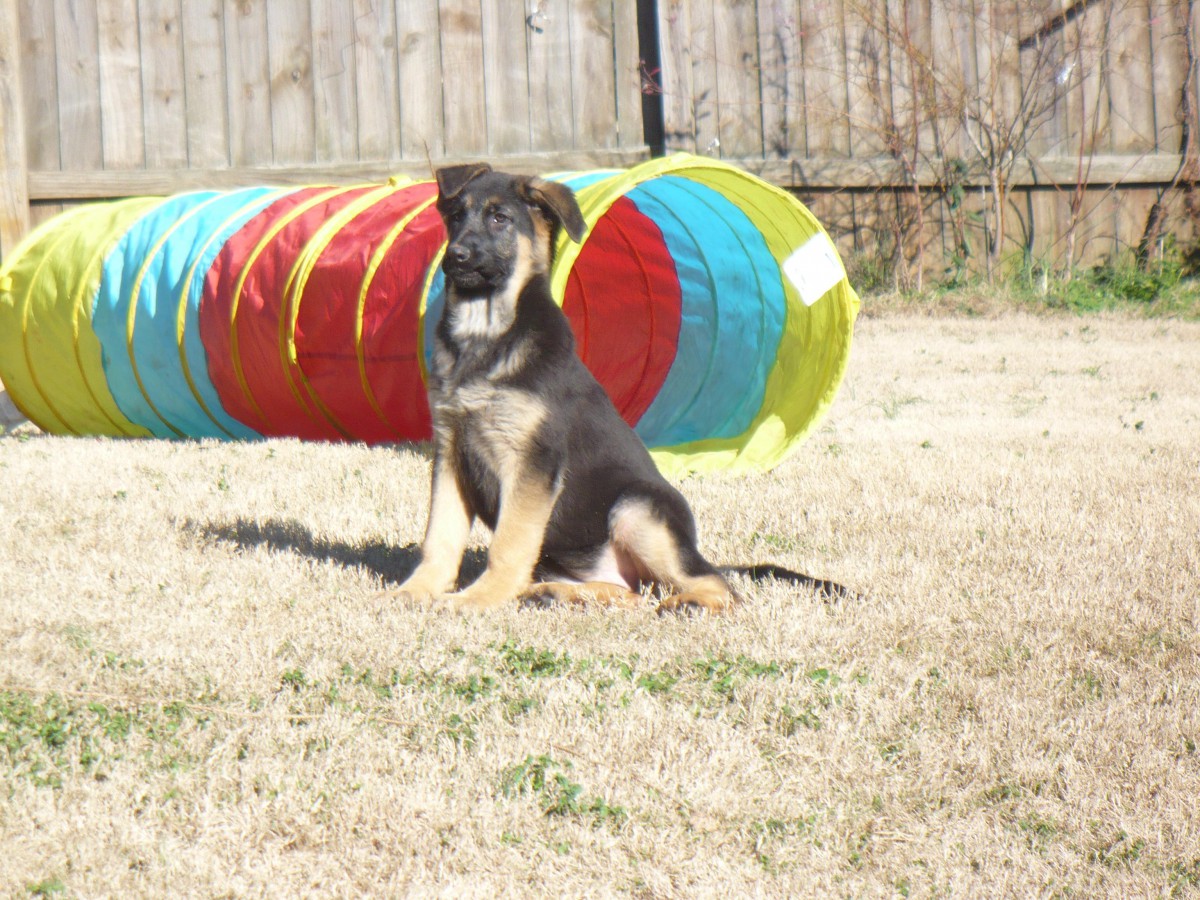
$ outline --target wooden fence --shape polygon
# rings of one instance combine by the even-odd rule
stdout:
[[[949,265],[980,266],[1019,254],[1051,267],[1108,257],[1139,242],[1151,207],[1179,174],[1192,184],[1195,133],[1185,142],[1181,95],[1189,74],[1190,0],[0,0],[0,256],[27,227],[70,203],[94,198],[210,187],[429,174],[430,161],[498,156],[524,171],[626,165],[657,149],[681,149],[730,159],[800,193],[848,252],[884,258],[904,277]]]
[[[720,155],[785,186],[795,187],[846,248],[889,257],[903,268],[917,266],[924,250],[939,262],[1017,256],[1047,267],[1063,267],[1113,256],[1139,243],[1150,209],[1185,163],[1181,99],[1189,69],[1186,35],[1196,33],[1198,16],[1181,0],[661,0],[659,14],[665,147]]]
[[[262,183],[308,183],[334,178],[384,178],[396,172],[429,177],[431,160],[504,156],[525,170],[625,165],[647,155],[642,129],[636,4],[615,0],[144,0],[0,0],[0,245],[7,246],[31,224],[69,202],[94,198]]]

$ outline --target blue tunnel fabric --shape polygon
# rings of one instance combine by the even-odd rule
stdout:
[[[635,428],[647,446],[666,446],[711,437],[733,437],[745,431],[761,407],[767,379],[783,333],[786,308],[779,267],[756,226],[737,207],[717,191],[681,176],[670,175],[640,184],[626,195],[660,228],[676,267],[682,291],[682,322],[676,356],[665,383]],[[746,298],[746,302],[733,302],[733,298]]]
[[[197,313],[205,274],[226,238],[281,193],[264,187],[226,193],[203,191],[170,197],[136,221],[105,260],[101,285],[93,307],[92,324],[101,343],[103,365],[109,388],[122,413],[157,437],[255,437],[259,435],[225,414],[203,363],[196,365],[185,360],[205,360]],[[180,332],[180,302],[186,302],[182,334]],[[204,249],[203,257],[197,262],[197,249]]]
[[[199,309],[206,277],[226,241],[248,221],[276,200],[292,191],[288,189],[254,187],[228,194],[221,201],[208,204],[201,213],[210,231],[199,230],[196,237],[198,248],[178,295],[184,318],[183,343],[180,355],[181,375],[192,387],[188,394],[192,402],[181,415],[194,424],[189,434],[223,438],[254,439],[262,436],[224,411],[219,394],[208,375],[207,354],[200,335]],[[200,238],[206,238],[201,245]]]

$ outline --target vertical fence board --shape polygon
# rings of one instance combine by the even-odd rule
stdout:
[[[1185,57],[1179,16],[1176,11],[1177,0],[1150,0],[1150,30],[1154,48],[1151,72],[1153,87],[1156,149],[1165,152],[1178,152],[1180,145],[1179,103]]]
[[[145,132],[144,128],[137,2],[133,0],[96,0],[97,15],[101,112],[104,168],[137,168],[145,165]]]
[[[925,56],[917,62],[916,73],[918,79],[919,113],[927,147],[932,155],[940,159],[946,155],[943,145],[945,126],[945,113],[940,107],[935,75],[939,71],[934,12],[935,0],[920,0],[919,4],[910,1],[911,6],[918,7],[918,11],[912,14],[918,19],[912,26],[917,41]]]
[[[938,113],[932,93],[931,74],[935,71],[932,26],[932,0],[901,0],[899,7],[899,21],[901,36],[907,49],[893,55],[893,68],[902,71],[905,86],[905,102],[898,105],[909,125],[910,132],[916,138],[919,156],[941,156],[937,138]]]
[[[20,31],[14,30],[8,34],[13,39],[20,35],[21,48],[19,58],[21,66],[22,100],[25,109],[41,110],[41,114],[34,116],[22,116],[26,157],[30,168],[55,170],[60,168],[58,97],[56,66],[57,62],[55,42],[55,4],[39,0],[20,0],[17,9]]]
[[[876,156],[885,152],[884,142],[880,134],[879,123],[888,113],[887,107],[891,101],[883,98],[882,93],[887,81],[886,40],[876,19],[882,16],[884,3],[867,0],[850,0],[845,7],[844,37],[846,48],[845,66],[847,123],[850,131],[849,144],[850,156]]]
[[[760,3],[758,19],[758,39],[760,72],[763,152],[766,159],[804,156],[808,152],[803,113],[805,105],[803,75],[804,71],[799,2]]]
[[[913,77],[913,59],[915,54],[922,52],[910,30],[909,17],[910,0],[887,0],[881,5],[883,16],[881,36],[884,42],[883,56],[886,66],[883,70],[883,80],[880,88],[882,112],[888,119],[897,139],[897,146],[893,149],[888,141],[885,145],[891,153],[901,152],[912,162],[923,147],[920,128],[922,118],[919,113],[918,83]],[[900,144],[907,148],[901,151]]]
[[[438,6],[434,3],[412,3],[407,0],[396,0],[396,20],[398,47],[401,154],[406,159],[435,158],[445,154],[443,105],[443,69]]]
[[[1111,87],[1113,74],[1107,63],[1107,57],[1114,36],[1111,29],[1112,19],[1116,4],[1123,0],[1107,0],[1088,11],[1077,20],[1081,22],[1084,47],[1082,65],[1086,88],[1084,95],[1086,106],[1083,119],[1088,129],[1084,137],[1085,152],[1089,154],[1112,152],[1113,144],[1111,113],[1112,109]]]
[[[1187,14],[1180,10],[1180,31],[1181,37],[1191,32],[1194,52],[1200,52],[1200,4],[1196,4],[1192,11],[1192,18],[1188,19]],[[1195,109],[1200,110],[1200,72],[1195,72],[1192,81],[1192,100]],[[1182,71],[1187,72],[1187,48],[1183,47],[1180,53]],[[1193,128],[1192,141],[1196,140],[1195,128]],[[1182,92],[1182,78],[1178,92]]]
[[[441,55],[443,80],[444,135],[446,152],[454,156],[474,156],[486,153],[488,144],[487,121],[484,106],[478,99],[484,96],[482,18],[479,0],[442,0],[440,7]],[[419,91],[420,81],[412,86]]]
[[[1049,155],[1064,155],[1069,153],[1074,145],[1070,138],[1073,109],[1070,94],[1071,75],[1070,42],[1064,30],[1060,27],[1043,39],[1045,50],[1039,48],[1032,54],[1027,54],[1036,67],[1041,59],[1045,70],[1032,72],[1032,77],[1047,79],[1057,87],[1053,113],[1038,134],[1045,137],[1040,146],[1033,144],[1037,149]],[[1063,0],[1054,0],[1047,10],[1046,15],[1061,13]],[[1023,73],[1028,69],[1027,63],[1023,60],[1022,67]]]
[[[1112,104],[1112,146],[1115,151],[1128,153],[1153,150],[1155,145],[1154,82],[1152,67],[1152,39],[1151,12],[1148,0],[1123,0],[1114,12],[1111,34],[1113,40],[1108,68],[1111,77],[1110,92]]]
[[[1025,152],[1033,157],[1064,153],[1065,131],[1063,115],[1067,107],[1063,98],[1059,79],[1066,65],[1064,35],[1058,30],[1036,40],[1034,44],[1018,50],[1020,76],[1018,86],[1023,95],[1036,99],[1027,102],[1049,107],[1048,114],[1031,120],[1039,123],[1037,129],[1026,129],[1022,136]],[[1059,233],[1063,210],[1060,190],[1056,188],[1021,190],[1015,193],[1013,207],[1021,211],[1021,231],[1013,237],[1021,242],[1017,246],[1027,257],[1026,261],[1032,268],[1045,269],[1056,264],[1058,250],[1053,243]],[[1030,11],[1026,16],[1015,15],[1021,38],[1029,38],[1062,9],[1060,1],[1055,0],[1043,9]]]
[[[719,154],[719,120],[717,62],[717,39],[714,33],[712,0],[667,2],[667,16],[660,16],[660,31],[666,44],[663,61],[667,108],[666,138],[667,150]]]
[[[691,12],[690,37],[692,44],[692,79],[694,95],[694,108],[696,151],[719,156],[719,119],[720,115],[717,70],[717,51],[720,41],[715,33],[712,0],[697,0]]]
[[[960,107],[962,97],[963,69],[960,63],[962,50],[967,41],[967,33],[964,28],[961,11],[957,7],[957,0],[931,0],[929,8],[930,58],[928,66],[932,80],[930,101],[935,111],[931,119],[937,153],[946,158],[966,159],[969,154],[962,130]]]
[[[1117,255],[1121,249],[1118,242],[1118,199],[1114,190],[1110,186],[1088,187],[1083,193],[1081,208],[1082,212],[1075,237],[1074,258],[1067,261],[1070,266],[1085,265],[1094,262],[1117,261]]]
[[[614,39],[614,67],[617,128],[616,146],[635,147],[644,143],[642,120],[642,103],[639,47],[638,42],[638,4],[632,0],[612,0]]]
[[[990,23],[991,64],[994,71],[994,102],[1003,110],[1019,110],[1023,84],[1020,55],[1020,35],[1025,27],[1020,0],[1015,4],[1006,0],[992,3]],[[1036,122],[1031,120],[1031,127],[1037,128]],[[1011,142],[1019,146],[1020,141]]]
[[[1143,236],[1151,208],[1160,199],[1161,191],[1154,187],[1138,187],[1134,186],[1120,192],[1121,212],[1118,221],[1117,241],[1124,250],[1136,250]]]
[[[1065,43],[1064,67],[1057,76],[1065,91],[1065,108],[1067,143],[1063,150],[1079,160],[1075,185],[1066,185],[1058,193],[1060,235],[1055,244],[1050,258],[1057,268],[1070,268],[1089,255],[1089,249],[1096,240],[1097,221],[1109,211],[1093,190],[1085,189],[1088,162],[1093,154],[1110,150],[1109,107],[1104,66],[1107,15],[1112,14],[1112,0],[1106,1],[1078,15],[1063,26]],[[1105,230],[1111,236],[1114,222],[1105,222]]]
[[[527,0],[526,11],[532,25],[526,31],[526,39],[529,80],[529,107],[531,143],[534,149],[542,150],[557,147],[570,147],[573,141],[572,71],[569,17],[564,9],[557,9],[552,16],[540,12],[546,0]]]
[[[9,33],[15,37],[19,32],[21,43],[20,54],[23,108],[40,110],[41,114],[36,116],[22,115],[27,169],[60,170],[62,166],[60,151],[60,123],[58,94],[56,32],[56,4],[42,0],[20,0],[17,10],[19,31],[15,28]],[[31,203],[27,195],[27,185],[22,182],[18,189],[26,190],[27,227],[33,227],[63,209],[60,203]],[[18,198],[13,201],[15,209],[22,202]]]
[[[270,85],[272,144],[275,163],[305,163],[314,161],[316,143],[314,113],[311,25],[310,11],[307,4],[267,3],[267,43]]]
[[[138,14],[145,138],[145,164],[154,167],[180,167],[188,164],[188,144],[180,3],[161,0],[140,0]]]
[[[994,125],[1004,126],[1004,119],[1010,116],[999,104],[999,78],[998,69],[994,64],[994,5],[988,0],[970,0],[969,33],[970,41],[965,48],[964,69],[967,81],[968,105],[974,124],[974,139],[971,143],[972,149],[978,154],[977,144],[987,144],[987,138],[983,128]],[[972,129],[968,127],[968,136],[972,135]]]
[[[373,0],[353,0],[353,27],[354,81],[358,153],[363,160],[386,160],[399,158],[400,153],[400,100],[398,86],[398,53],[395,8],[392,2],[377,2]]]
[[[580,147],[611,148],[617,146],[616,101],[615,74],[613,70],[614,50],[614,21],[611,0],[569,0],[570,30],[572,42],[572,104],[575,122],[574,146]]]
[[[659,27],[662,63],[661,83],[663,91],[665,141],[667,150],[694,152],[696,148],[696,127],[695,107],[697,93],[693,79],[693,47],[691,39],[691,0],[661,0],[659,7]]]
[[[850,152],[849,123],[847,106],[845,49],[842,25],[844,17],[844,0],[818,0],[815,4],[803,6],[804,97],[805,105],[803,112],[810,155],[848,156]]]
[[[100,81],[96,5],[88,0],[56,0],[55,13],[58,106],[61,165],[63,169],[78,170],[98,169],[103,167],[103,150],[101,138]]]
[[[354,8],[350,3],[313,2],[311,15],[312,81],[314,121],[314,154],[317,162],[326,162],[358,158],[358,105],[357,101]]]
[[[877,65],[877,42],[872,40],[864,16],[872,12],[872,0],[843,0],[841,9],[843,53],[841,59],[844,68],[845,114],[848,156],[878,156],[881,150],[881,143],[871,126],[879,114],[877,98],[872,96],[873,66]],[[886,238],[877,227],[881,221],[878,194],[864,195],[858,192],[850,192],[852,214],[857,222],[865,223],[855,229],[856,250],[873,254],[889,254],[884,242]]]
[[[104,168],[121,169],[139,168],[145,165],[145,129],[142,98],[142,63],[138,41],[138,0],[96,0],[97,39],[100,50],[100,99]]]
[[[763,94],[760,82],[760,65],[756,16],[756,3],[752,0],[713,0],[713,32],[720,42],[715,52],[718,109],[718,133],[722,154],[739,158],[757,159],[763,156],[762,114]]]
[[[29,227],[29,201],[27,189],[27,161],[25,131],[25,111],[21,72],[21,36],[18,17],[19,13],[17,0],[0,0],[0,261],[4,258]]]
[[[484,89],[484,104],[489,142],[488,151],[493,154],[528,152],[530,148],[530,100],[526,32],[528,28],[522,7],[515,3],[495,4],[484,2],[482,6],[482,21]]]
[[[231,163],[238,165],[266,165],[273,161],[270,73],[268,54],[268,28],[266,2],[227,3],[224,21],[226,56],[226,82],[229,101],[229,152]]]
[[[225,67],[224,14],[221,0],[187,0],[183,4],[182,34],[185,39],[183,45],[184,82],[185,86],[187,158],[190,165],[200,167],[219,167],[229,164],[229,100],[226,82],[222,74]]]

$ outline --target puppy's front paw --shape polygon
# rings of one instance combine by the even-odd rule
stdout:
[[[436,605],[458,612],[471,612],[484,611],[495,608],[510,598],[506,592],[497,592],[482,588],[477,585],[473,585],[463,590],[438,596],[435,601]]]
[[[401,587],[380,591],[376,596],[379,600],[392,604],[399,604],[411,608],[428,608],[434,600],[434,596],[427,593],[411,592]]]
[[[443,591],[445,587],[430,583],[414,575],[397,587],[380,592],[379,597],[394,602],[398,602],[407,606],[423,608],[430,606]]]

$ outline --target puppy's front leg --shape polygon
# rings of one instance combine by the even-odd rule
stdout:
[[[488,553],[488,566],[478,580],[462,591],[445,597],[445,603],[457,609],[489,609],[518,596],[529,586],[539,557],[546,530],[560,487],[544,474],[526,472],[516,478],[511,486],[502,493],[496,528]]]
[[[395,593],[415,602],[425,602],[449,590],[455,583],[474,517],[465,498],[455,468],[451,462],[452,454],[447,450],[438,450],[435,457],[432,480],[430,513],[425,536],[422,545],[422,560],[412,574],[401,584]]]

